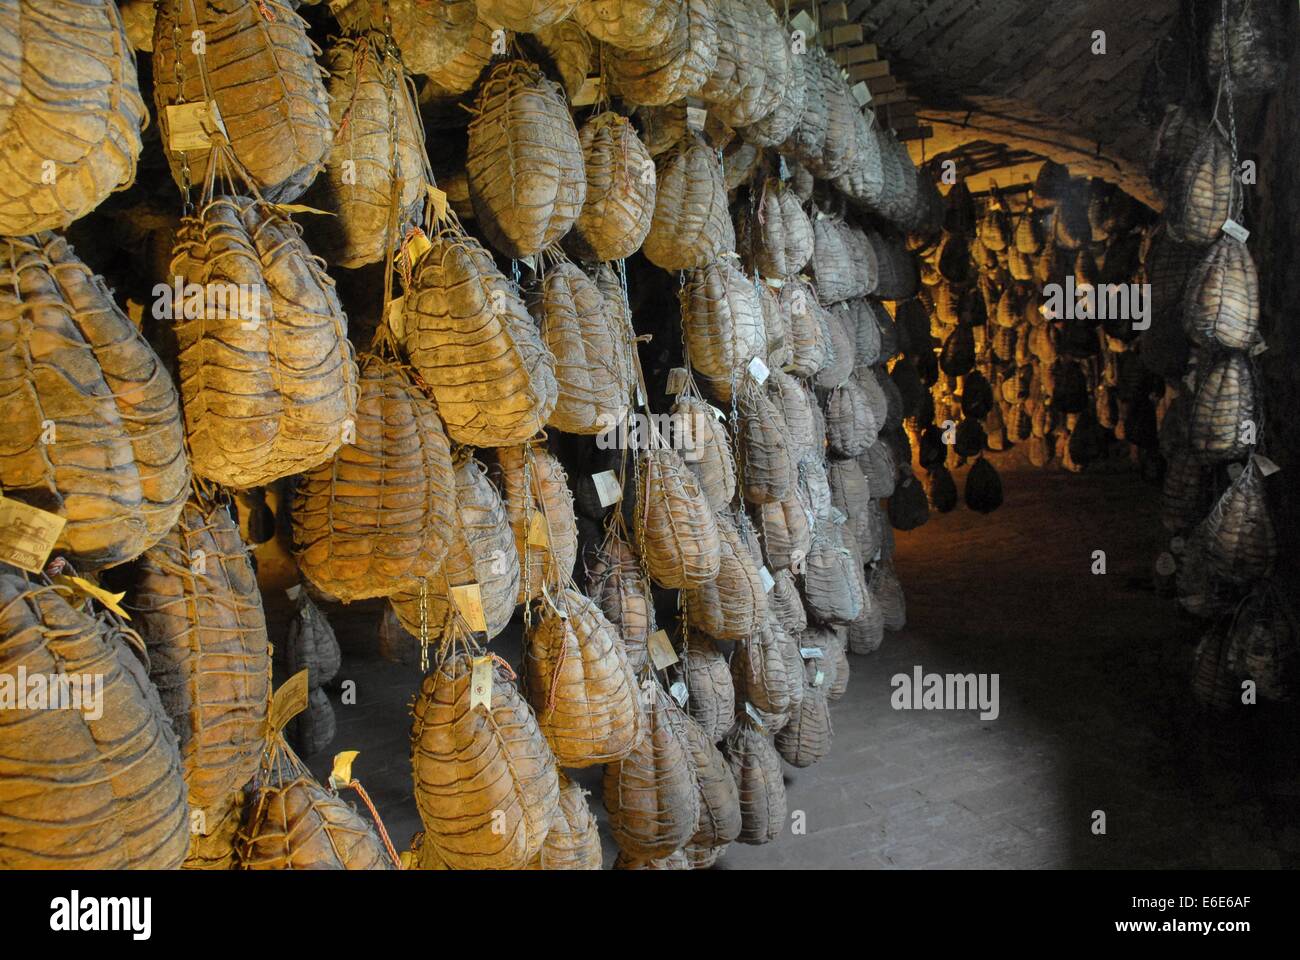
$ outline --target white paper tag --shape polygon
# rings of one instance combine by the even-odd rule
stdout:
[[[1267,477],[1279,472],[1281,468],[1274,462],[1270,459],[1257,453],[1253,458],[1256,466],[1263,477]]]
[[[689,130],[696,132],[703,132],[707,117],[707,112],[704,108],[696,107],[687,107],[687,126]]]
[[[791,27],[801,31],[804,35],[806,41],[810,41],[816,37],[816,25],[807,10],[802,10],[791,19]]]
[[[765,727],[763,720],[752,703],[746,702],[745,708],[747,715],[757,723],[761,727]]]
[[[1250,356],[1256,356],[1260,355],[1268,350],[1268,345],[1262,338],[1250,351]]]
[[[473,658],[472,667],[470,693],[470,711],[481,705],[486,711],[490,712],[493,688],[493,658],[488,656]]]
[[[686,387],[688,380],[688,373],[685,367],[677,367],[670,370],[667,378],[666,393],[672,395],[680,394]]]
[[[785,280],[778,278],[766,278],[765,276],[764,281],[771,289],[778,290],[785,286]]]
[[[302,584],[295,584],[285,589],[286,596],[292,601],[296,601],[302,592]]]
[[[593,474],[591,478],[602,507],[609,507],[622,500],[623,490],[613,470]]]
[[[389,328],[394,338],[400,343],[404,337],[404,296],[395,298],[390,301],[386,321]]]
[[[747,368],[751,376],[757,384],[761,385],[765,383],[770,373],[768,366],[761,357],[755,356],[750,362]]]
[[[172,151],[179,152],[201,151],[211,149],[210,131],[217,131],[226,137],[226,131],[216,101],[186,103],[167,105],[165,109],[168,123],[168,146]]]
[[[775,581],[772,575],[766,566],[762,566],[759,571],[759,576],[765,592],[769,592],[773,589]]]
[[[1250,231],[1239,223],[1232,219],[1228,219],[1223,225],[1222,229],[1223,233],[1241,243],[1246,243],[1250,235]]]
[[[805,660],[816,659],[822,659],[824,655],[823,649],[816,647],[800,647],[800,656]]]
[[[818,670],[815,675],[812,683],[813,687],[820,687],[824,680],[824,673],[822,670]]]
[[[41,573],[66,524],[66,518],[31,506],[18,500],[0,495],[0,559],[31,573]]]
[[[688,692],[685,683],[681,681],[677,681],[671,685],[669,691],[672,696],[681,707],[685,706],[688,696]]]
[[[864,82],[860,81],[852,87],[853,96],[860,107],[865,107],[873,99],[868,85]]]
[[[790,561],[790,568],[793,573],[797,575],[802,575],[806,568],[804,551],[799,550],[791,552]]]
[[[662,670],[680,661],[665,630],[658,630],[651,634],[647,641],[648,651],[655,669]]]

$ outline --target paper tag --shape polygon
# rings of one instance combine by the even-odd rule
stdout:
[[[813,687],[820,687],[824,680],[824,673],[822,670],[818,670],[815,675],[812,683]]]
[[[1270,459],[1257,453],[1253,458],[1256,466],[1263,477],[1267,477],[1279,472],[1281,468],[1274,462]]]
[[[53,578],[54,583],[70,588],[84,596],[88,596],[98,601],[109,610],[129,621],[131,616],[119,605],[125,596],[125,592],[114,594],[85,579],[69,575],[60,575]]]
[[[804,660],[817,659],[822,659],[824,656],[824,651],[818,647],[800,647],[800,655]]]
[[[352,782],[352,763],[359,754],[355,749],[338,753],[334,756],[331,772],[329,776],[329,785],[336,790]]]
[[[759,571],[759,576],[765,592],[769,592],[773,589],[775,582],[772,575],[766,566],[762,566]]]
[[[41,573],[66,523],[66,518],[31,506],[15,499],[0,496],[0,560],[32,573]]]
[[[791,27],[800,31],[804,34],[806,40],[811,40],[815,37],[817,32],[816,25],[807,10],[802,10],[792,18],[790,23]]]
[[[799,550],[791,552],[790,561],[790,570],[797,575],[802,575],[806,568],[804,551]]]
[[[704,108],[696,107],[687,107],[687,126],[689,130],[696,132],[702,132],[705,126],[707,118],[707,112]]]
[[[475,657],[472,662],[470,694],[470,711],[481,705],[486,711],[491,712],[494,672],[493,668],[494,662],[491,656]]]
[[[544,514],[540,511],[532,511],[530,518],[526,539],[528,545],[544,547],[549,546],[549,533]]]
[[[169,149],[176,152],[186,152],[212,149],[210,132],[216,131],[225,136],[226,132],[216,101],[199,101],[187,103],[166,105]]]
[[[748,370],[752,378],[761,386],[766,381],[770,373],[768,366],[761,357],[755,356],[748,365]]]
[[[647,641],[648,651],[655,669],[662,670],[680,661],[665,630],[658,630],[651,634]]]
[[[447,219],[448,200],[446,192],[431,184],[427,184],[426,189],[432,205],[435,222],[441,222]]]
[[[778,290],[784,287],[785,283],[785,279],[775,278],[766,278],[765,276],[764,281],[771,289]]]
[[[303,669],[288,679],[274,694],[267,717],[267,725],[272,734],[281,732],[290,720],[307,708],[309,695],[308,670]]]
[[[670,370],[667,378],[666,391],[667,394],[675,395],[679,394],[686,388],[688,380],[688,373],[685,367],[677,367]]]
[[[302,592],[303,588],[301,584],[295,584],[285,589],[286,596],[292,601],[297,601]]]
[[[688,697],[688,691],[685,683],[681,681],[677,681],[671,685],[669,691],[680,707],[684,707]]]
[[[602,507],[609,507],[618,502],[622,499],[623,489],[612,469],[593,474],[591,478],[595,488]]]
[[[394,338],[400,342],[404,337],[404,296],[395,298],[390,301],[386,318],[386,322]]]
[[[864,82],[859,81],[850,89],[856,101],[860,107],[865,107],[873,99],[868,85]]]
[[[602,81],[600,77],[587,77],[580,88],[572,99],[571,104],[575,106],[585,106],[595,103],[601,91]]]
[[[1250,356],[1256,356],[1260,355],[1268,350],[1268,345],[1261,337],[1260,341],[1250,350]]]
[[[472,631],[476,633],[487,633],[487,627],[480,583],[472,582],[467,584],[450,586],[451,600]]]
[[[408,268],[414,269],[415,265],[419,262],[427,251],[432,248],[432,243],[424,233],[414,231],[404,247],[404,254]]]
[[[1223,233],[1241,243],[1245,244],[1250,236],[1250,231],[1241,224],[1230,218],[1226,220],[1222,227]]]
[[[763,720],[752,703],[746,702],[745,708],[747,715],[751,718],[761,727],[765,727]]]

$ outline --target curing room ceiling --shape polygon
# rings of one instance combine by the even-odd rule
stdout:
[[[1139,119],[1138,102],[1144,78],[1159,41],[1169,33],[1179,6],[1178,0],[860,0],[849,4],[849,15],[864,25],[867,38],[877,44],[913,96],[919,99],[918,119],[933,128],[933,136],[912,146],[930,158],[970,143],[1004,143],[1013,158],[1027,151],[1068,164],[1074,173],[1100,176],[1117,183],[1146,203],[1158,205],[1143,172],[1152,131]],[[1029,164],[1007,168],[1000,183],[1005,186],[1032,176]],[[1093,53],[1095,31],[1104,31],[1105,53]]]

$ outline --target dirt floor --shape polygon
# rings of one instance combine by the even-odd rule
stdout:
[[[1150,571],[1165,538],[1156,515],[1158,490],[1127,470],[1083,476],[1026,468],[1004,474],[1005,506],[988,517],[960,508],[897,540],[897,569],[907,595],[908,625],[869,657],[853,656],[850,689],[833,708],[835,737],[830,756],[810,769],[786,768],[788,805],[807,826],[764,847],[730,846],[716,869],[809,868],[913,868],[1274,867],[1300,864],[1300,786],[1295,715],[1260,707],[1248,721],[1209,718],[1197,712],[1187,692],[1192,649],[1204,626],[1152,591]],[[357,704],[343,706],[333,692],[339,732],[332,745],[308,761],[323,776],[337,750],[360,749],[354,770],[371,794],[400,849],[420,826],[411,794],[408,754],[408,707],[418,685],[418,670],[386,663],[375,654],[376,607],[330,610],[346,655],[340,677],[356,682]],[[919,666],[927,673],[998,674],[1000,710],[996,720],[981,720],[976,711],[901,711],[891,707],[891,677]],[[602,821],[599,768],[576,773]],[[1095,550],[1105,551],[1106,574],[1092,573]],[[498,644],[506,658],[518,661],[517,641]],[[606,837],[607,866],[616,853]]]

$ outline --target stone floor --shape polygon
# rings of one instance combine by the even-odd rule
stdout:
[[[1157,490],[1126,472],[1079,476],[1027,469],[1004,475],[1005,505],[989,517],[960,509],[898,538],[897,568],[908,597],[908,625],[871,657],[853,657],[850,690],[833,708],[835,739],[830,756],[807,770],[786,769],[789,809],[803,814],[807,830],[761,847],[731,846],[717,869],[808,868],[909,868],[1274,867],[1300,864],[1300,799],[1295,716],[1260,712],[1248,725],[1199,716],[1186,694],[1191,652],[1201,626],[1151,591],[1148,571],[1162,538],[1155,510]],[[336,705],[338,736],[328,750],[308,759],[324,775],[334,750],[361,749],[356,768],[400,848],[418,827],[409,780],[407,718],[418,677],[373,655],[376,612],[352,607],[333,615],[346,653],[342,676],[357,683],[357,705]],[[890,678],[920,665],[925,672],[999,674],[1000,715],[985,722],[976,712],[893,710]],[[578,773],[602,819],[599,768]],[[1092,574],[1094,550],[1106,551],[1106,574]],[[1105,813],[1105,834],[1092,832],[1097,810]]]

